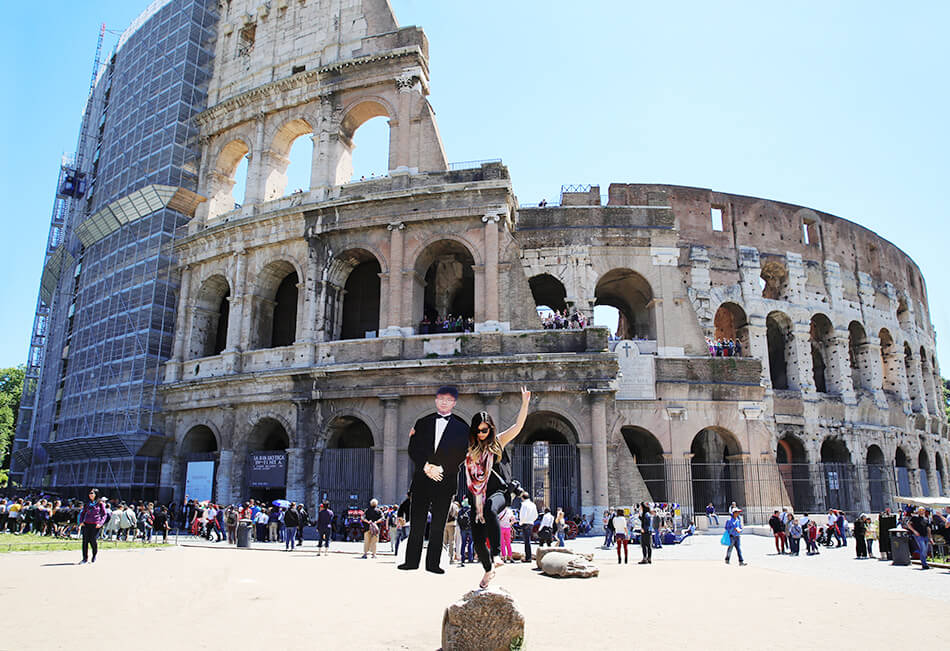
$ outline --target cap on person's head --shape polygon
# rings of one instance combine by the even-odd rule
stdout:
[[[458,395],[458,390],[455,386],[449,385],[445,385],[440,387],[437,391],[436,396],[444,395],[448,395],[457,401]]]

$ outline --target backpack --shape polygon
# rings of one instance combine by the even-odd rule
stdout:
[[[471,523],[469,511],[468,509],[464,509],[458,514],[457,519],[457,524],[461,529],[466,530],[471,528]]]

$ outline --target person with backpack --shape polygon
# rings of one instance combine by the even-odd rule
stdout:
[[[92,563],[96,562],[98,547],[97,543],[100,531],[106,520],[107,515],[105,506],[98,498],[98,490],[92,487],[89,492],[89,501],[85,505],[79,515],[79,522],[82,528],[82,559],[80,565],[88,562],[88,548],[92,548]]]
[[[285,551],[293,551],[295,547],[297,528],[300,521],[298,512],[294,503],[291,503],[290,507],[285,511],[283,520],[284,528],[284,533]]]
[[[461,540],[460,563],[460,567],[464,567],[466,560],[470,563],[473,562],[474,550],[471,522],[471,511],[468,500],[466,497],[463,501],[456,519],[456,525],[460,533]]]

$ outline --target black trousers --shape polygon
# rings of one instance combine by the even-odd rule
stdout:
[[[533,530],[533,524],[522,524],[521,527],[521,531],[525,546],[525,560],[529,561],[532,559],[531,550],[531,538]]]
[[[473,506],[471,513],[471,526],[475,553],[487,573],[492,567],[492,559],[500,554],[500,528],[497,518],[498,513],[505,508],[505,496],[501,493],[496,493],[487,497],[483,509],[484,523],[477,522],[477,509]],[[475,505],[475,496],[469,492],[469,503]],[[486,547],[486,538],[489,542]]]
[[[643,560],[652,560],[652,551],[651,536],[649,532],[644,532],[640,534],[640,542],[642,557]]]
[[[85,523],[82,526],[82,557],[83,561],[88,561],[88,549],[91,545],[92,553],[92,560],[96,559],[98,547],[97,543],[100,530],[96,525]]]
[[[406,547],[405,566],[413,569],[419,567],[428,512],[432,514],[428,545],[425,565],[427,569],[439,569],[443,540],[443,536],[452,493],[438,493],[432,494],[418,490],[412,493],[410,512],[410,532]]]

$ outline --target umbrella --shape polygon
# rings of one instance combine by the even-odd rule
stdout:
[[[277,499],[272,502],[273,505],[282,508],[289,508],[290,504],[289,500],[281,499]]]

